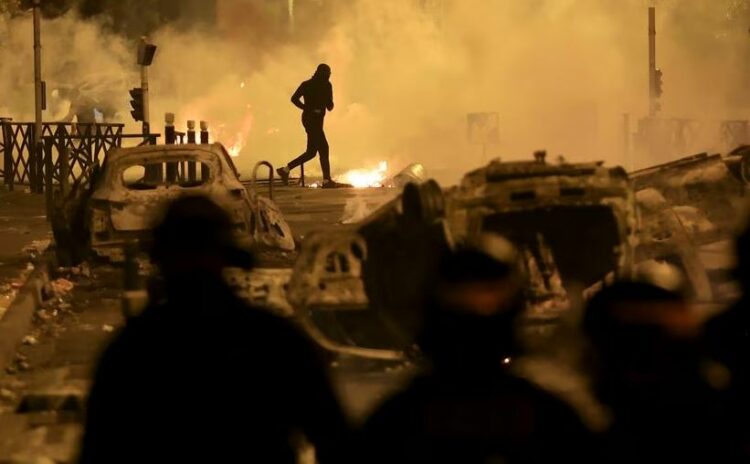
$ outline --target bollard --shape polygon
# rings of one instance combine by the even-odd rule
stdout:
[[[176,131],[174,125],[175,116],[174,113],[165,113],[165,144],[174,144],[176,141]]]
[[[196,142],[195,121],[191,120],[187,120],[187,143],[190,144],[195,144]]]
[[[176,144],[176,131],[174,125],[175,116],[174,113],[165,113],[165,138],[166,144]],[[178,164],[174,162],[166,162],[166,171],[167,183],[177,183]]]
[[[187,123],[187,136],[188,144],[195,144],[196,140],[195,121],[190,119]],[[188,179],[191,183],[196,181],[197,177],[196,163],[191,160],[188,164]]]
[[[200,121],[200,144],[208,144],[209,140],[208,123],[205,121]],[[208,180],[210,173],[206,165],[201,165],[201,181],[205,182]]]
[[[200,143],[203,144],[208,144],[209,142],[208,123],[205,121],[200,121]]]

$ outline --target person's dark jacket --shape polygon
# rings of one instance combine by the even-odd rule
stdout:
[[[467,464],[504,463],[587,462],[593,450],[590,434],[575,413],[562,402],[537,387],[498,368],[492,372],[458,372],[429,374],[416,379],[409,388],[389,400],[373,414],[364,427],[362,433],[364,463],[463,463]]]
[[[126,326],[104,353],[97,371],[89,401],[86,431],[80,458],[80,463],[189,462],[240,462],[295,463],[294,438],[303,435],[317,447],[319,462],[346,462],[340,455],[346,447],[347,429],[338,404],[334,397],[323,367],[312,344],[287,321],[244,304],[218,278],[206,277],[184,283],[182,297],[171,291],[170,302],[152,305]]]
[[[325,112],[334,109],[332,84],[327,80],[314,77],[312,79],[302,82],[291,98],[293,103],[303,109],[303,114],[310,115],[325,116]],[[299,100],[304,98],[304,104]]]

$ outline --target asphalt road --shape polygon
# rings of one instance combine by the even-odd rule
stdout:
[[[92,371],[99,354],[114,332],[123,322],[119,297],[122,279],[121,270],[101,264],[89,270],[65,270],[51,277],[58,294],[37,315],[33,330],[17,354],[14,364],[5,375],[0,375],[0,462],[8,459],[31,460],[42,457],[64,462],[74,456],[81,431],[80,416],[58,412],[50,414],[49,410],[66,401],[84,402]],[[294,187],[276,188],[274,199],[286,217],[296,237],[300,240],[312,230],[335,228],[348,221],[359,219],[395,196],[397,192],[387,189],[356,190],[352,189],[326,190]],[[387,395],[410,378],[411,370],[402,366],[368,365],[350,360],[335,364],[332,371],[342,402],[354,421],[360,420]],[[14,240],[0,246],[0,256],[15,256],[30,240],[46,238],[48,231],[38,198],[13,198],[21,204],[28,203],[28,208],[2,208],[4,199],[0,195],[0,211],[14,211],[7,221],[9,229],[27,231],[20,234],[29,240]],[[33,397],[35,405],[23,414],[13,414]],[[196,372],[200,373],[201,366],[196,366]],[[0,215],[0,229],[4,219]]]
[[[43,456],[63,463],[74,455],[81,429],[80,418],[69,414],[44,412],[64,400],[83,401],[88,388],[90,375],[100,352],[118,326],[122,324],[119,299],[122,277],[119,269],[108,266],[99,266],[92,269],[90,274],[84,270],[68,270],[54,277],[59,294],[36,316],[35,327],[25,345],[19,351],[14,365],[6,375],[0,375],[0,462],[12,458],[26,460]],[[351,189],[327,190],[293,187],[275,188],[274,199],[284,214],[298,241],[314,230],[330,230],[361,219],[397,195],[396,191],[388,189]],[[413,369],[407,366],[367,363],[363,361],[341,360],[332,367],[335,383],[342,401],[354,421],[362,420],[370,410],[413,375]],[[48,230],[43,217],[43,202],[39,197],[21,194],[0,194],[0,244],[0,261],[13,262],[15,266],[0,265],[0,279],[3,269],[20,269],[28,260],[20,251],[29,241],[47,238]],[[726,243],[700,251],[709,267],[725,268]],[[32,397],[37,399],[28,413],[12,414],[24,401]],[[279,266],[294,260],[293,255],[275,261]],[[199,375],[203,366],[196,366]]]

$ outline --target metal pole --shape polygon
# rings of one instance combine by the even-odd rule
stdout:
[[[649,22],[648,26],[649,32],[649,103],[650,101],[649,112],[650,116],[655,116],[657,112],[657,97],[658,99],[656,88],[656,36],[655,13],[655,7],[649,7]]]
[[[208,123],[205,121],[200,121],[199,128],[200,126],[200,144],[208,144],[209,140]],[[201,180],[204,182],[208,180],[210,173],[206,165],[201,165]]]
[[[142,133],[145,134],[150,134],[149,99],[148,70],[148,66],[144,65],[141,65],[141,84],[143,99],[143,110]],[[146,37],[142,37],[141,40],[144,47],[146,43]]]
[[[175,116],[173,113],[165,113],[165,144],[176,144],[176,131],[174,126]],[[178,178],[178,164],[175,162],[166,162],[166,178],[169,183],[175,183]]]
[[[294,25],[295,19],[294,15],[295,5],[294,0],[287,0],[288,20],[289,28],[289,32],[293,34],[294,32]]]
[[[633,163],[631,158],[630,135],[630,113],[623,113],[622,139],[623,161],[625,162],[628,170],[629,171],[633,169]]]
[[[195,144],[196,140],[195,121],[190,119],[187,123],[187,140],[188,144]],[[197,175],[196,162],[189,161],[187,167],[188,171],[187,176],[190,182],[197,180]]]
[[[42,103],[43,99],[42,95],[41,62],[41,39],[40,0],[34,0],[33,8],[34,58],[35,105],[35,121],[33,139],[33,148],[30,155],[36,160],[40,160],[42,149],[41,143],[42,131]],[[32,178],[30,175],[30,180],[32,191],[38,193],[41,189],[41,182],[36,182],[36,172]]]
[[[200,121],[200,144],[207,144],[209,143],[209,139],[208,124],[206,121]]]

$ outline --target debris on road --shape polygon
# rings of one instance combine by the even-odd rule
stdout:
[[[46,239],[44,240],[36,240],[31,242],[22,249],[22,252],[29,257],[33,259],[43,254],[46,249],[50,246],[51,240]]]
[[[104,324],[103,326],[102,324],[102,330],[105,332],[110,333],[114,331],[114,327],[113,326],[108,324]]]
[[[0,400],[7,401],[13,401],[15,400],[17,396],[14,392],[10,390],[5,388],[1,388],[0,391]]]
[[[67,279],[63,278],[59,278],[51,282],[54,293],[59,296],[64,295],[72,291],[74,287],[74,283]]]
[[[28,335],[23,338],[22,342],[25,346],[26,345],[32,346],[38,344],[38,339],[32,335]]]

